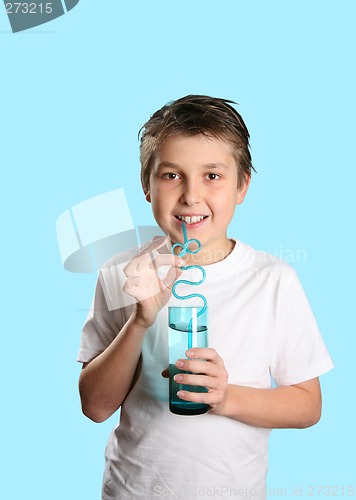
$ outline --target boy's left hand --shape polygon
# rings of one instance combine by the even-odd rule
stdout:
[[[181,370],[192,372],[191,374],[178,374],[174,376],[175,381],[181,384],[206,387],[209,392],[202,393],[198,393],[187,391],[178,391],[178,397],[182,400],[208,404],[210,407],[209,413],[218,412],[224,404],[227,393],[228,381],[228,374],[225,368],[223,360],[214,348],[194,348],[185,352],[189,359],[179,359],[176,363],[177,368]],[[162,372],[162,376],[168,377],[168,368]]]

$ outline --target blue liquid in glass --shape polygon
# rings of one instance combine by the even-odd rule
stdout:
[[[185,352],[188,348],[188,334],[192,335],[193,343],[193,347],[207,347],[207,336],[208,330],[206,325],[198,325],[195,332],[188,332],[188,327],[171,323],[169,326],[169,350],[170,354],[169,365],[169,396],[170,412],[181,415],[199,415],[207,412],[209,408],[208,404],[185,401],[177,397],[177,391],[182,390],[198,393],[207,392],[207,388],[200,386],[184,385],[176,382],[172,379],[176,374],[181,373],[191,374],[192,372],[183,371],[178,369],[175,365],[176,360],[186,358]]]

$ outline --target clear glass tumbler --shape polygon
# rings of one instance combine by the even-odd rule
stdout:
[[[182,306],[172,306],[168,308],[169,312],[169,406],[172,413],[183,415],[199,415],[207,412],[209,408],[207,404],[184,401],[177,396],[178,390],[183,390],[193,392],[207,392],[206,387],[179,384],[173,380],[174,375],[181,373],[192,373],[180,370],[175,366],[176,360],[186,358],[186,351],[190,348],[208,346],[208,309],[201,306],[194,307]]]

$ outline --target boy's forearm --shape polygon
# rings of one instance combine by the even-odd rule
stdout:
[[[289,386],[281,386],[277,388],[269,389],[259,389],[229,384],[226,393],[223,403],[219,409],[213,412],[214,414],[226,416],[257,427],[272,428],[304,428],[309,427],[317,423],[320,418],[321,412],[321,397],[319,381],[317,378],[300,384]]]
[[[147,330],[130,319],[122,329],[119,334],[109,347],[86,366],[82,370],[79,381],[79,388],[83,413],[95,422],[102,422],[111,416],[121,405],[130,390],[140,356],[144,335]]]

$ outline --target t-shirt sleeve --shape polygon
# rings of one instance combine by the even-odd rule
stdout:
[[[291,385],[300,383],[322,375],[333,368],[333,363],[320,333],[306,296],[295,272],[289,272],[284,287],[277,324],[277,332],[275,349],[271,364],[271,374],[278,385]]]
[[[77,357],[77,361],[82,363],[90,361],[106,349],[116,337],[125,323],[128,312],[126,308],[113,310],[109,310],[106,301],[103,291],[100,279],[98,279],[93,302],[84,325],[80,341],[80,349]]]

